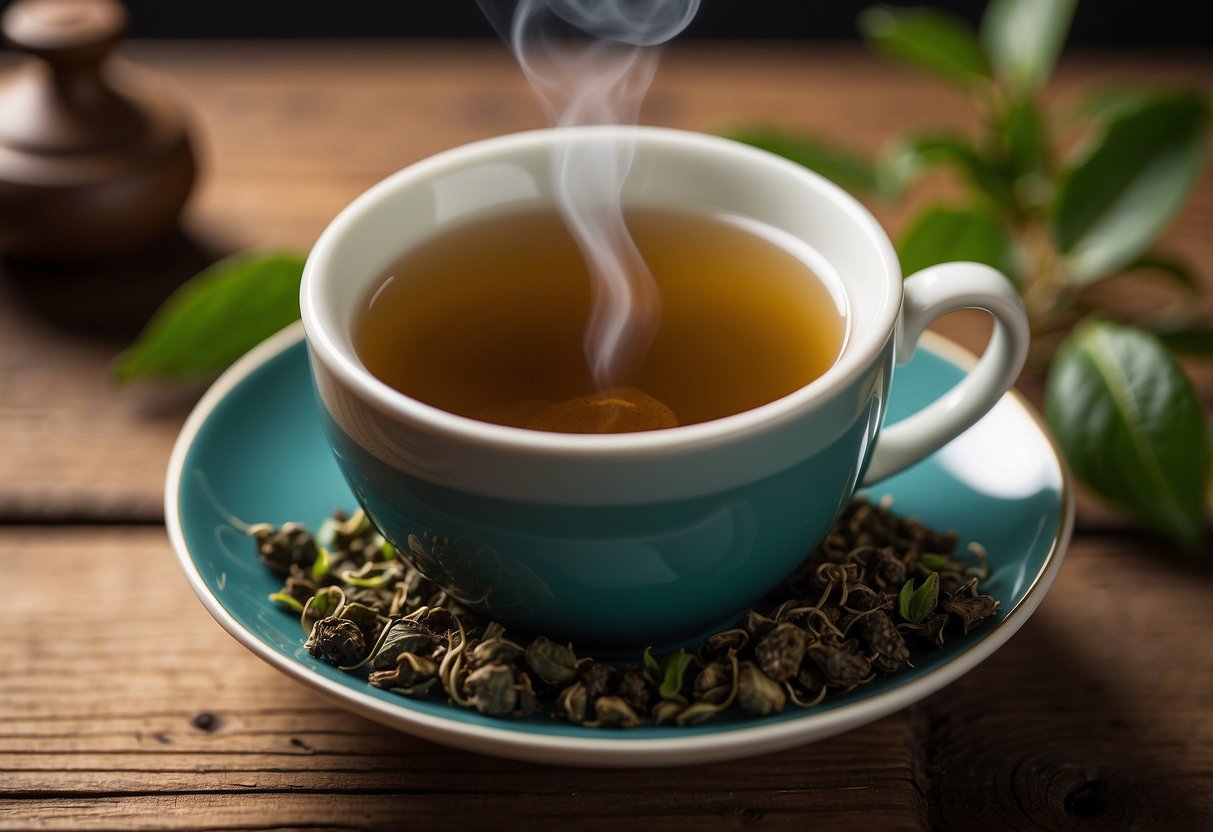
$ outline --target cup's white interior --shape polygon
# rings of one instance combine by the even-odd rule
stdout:
[[[450,415],[410,399],[375,380],[362,366],[353,348],[352,327],[369,289],[401,252],[440,229],[491,213],[553,204],[550,151],[554,143],[635,141],[635,158],[622,191],[624,204],[703,209],[748,217],[801,239],[820,254],[832,269],[816,263],[819,271],[831,271],[845,293],[849,315],[847,343],[837,363],[826,375],[794,394],[746,414],[660,433],[711,430],[710,425],[806,405],[853,377],[879,353],[896,323],[901,300],[901,274],[891,243],[870,214],[850,196],[818,175],[776,156],[722,138],[668,129],[606,126],[544,130],[501,137],[451,150],[411,166],[381,182],[347,207],[322,235],[307,262],[301,301],[307,335],[318,357],[382,405],[408,410],[410,416],[448,422],[448,427],[470,422],[491,433],[497,427]],[[575,438],[579,440],[637,441],[638,434]]]

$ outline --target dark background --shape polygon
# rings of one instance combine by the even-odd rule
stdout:
[[[493,32],[472,0],[198,0],[124,0],[131,12],[131,35],[137,37],[383,37],[410,36],[439,37],[492,36]],[[1209,47],[1213,42],[1213,0],[1086,0],[1078,5],[1070,42],[1084,44]],[[702,0],[701,9],[683,37],[726,38],[854,38],[854,18],[873,0]],[[917,3],[895,2],[890,5],[932,5],[948,9],[975,22],[986,4],[980,0],[921,0]]]

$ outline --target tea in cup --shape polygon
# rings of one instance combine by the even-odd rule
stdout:
[[[324,428],[346,479],[369,516],[400,552],[459,601],[510,626],[581,644],[621,647],[670,644],[722,624],[779,583],[821,539],[859,485],[887,476],[927,456],[979,419],[1013,383],[1026,354],[1028,326],[1018,295],[1002,274],[977,263],[951,263],[927,269],[904,282],[890,240],[862,205],[827,180],[782,158],[721,138],[667,129],[602,126],[533,131],[463,146],[408,167],[357,198],[324,232],[307,261],[300,301]],[[658,289],[661,322],[620,383],[606,387],[587,364],[583,340],[595,293],[581,252],[561,220],[551,155],[569,143],[607,144],[633,141],[634,156],[620,195],[629,232]],[[967,306],[988,310],[996,325],[983,359],[954,390],[897,426],[881,431],[891,378],[930,321]]]

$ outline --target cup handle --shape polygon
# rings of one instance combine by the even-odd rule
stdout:
[[[890,476],[925,458],[978,421],[1014,383],[1026,357],[1031,332],[1022,302],[1008,278],[989,266],[972,262],[953,262],[925,268],[905,280],[902,316],[896,349],[897,364],[909,361],[924,330],[933,320],[949,312],[972,307],[989,312],[995,321],[990,341],[978,364],[955,387],[917,413],[881,431],[863,482],[864,486]]]

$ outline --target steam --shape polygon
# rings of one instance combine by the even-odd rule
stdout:
[[[516,5],[502,0],[479,0],[482,10],[512,50],[553,125],[635,124],[659,59],[655,47],[681,33],[696,13],[700,0],[517,0]],[[584,339],[585,355],[599,389],[623,384],[643,359],[654,338],[660,319],[660,296],[652,276],[624,225],[620,192],[634,156],[634,141],[565,144],[556,149],[551,164],[561,215],[584,255],[592,280],[592,307]]]

